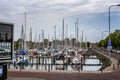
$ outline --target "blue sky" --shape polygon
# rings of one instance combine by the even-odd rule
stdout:
[[[101,32],[104,31],[108,31],[108,8],[110,5],[119,4],[120,2],[119,0],[0,0],[0,21],[2,21],[14,23],[14,28],[15,26],[14,33],[15,39],[16,41],[19,37],[20,39],[21,31],[21,26],[25,24],[24,15],[25,10],[27,14],[26,16],[27,20],[27,40],[29,40],[29,35],[30,27],[32,27],[33,35],[34,37],[36,33],[39,34],[41,33],[41,29],[44,29],[45,31],[45,35],[46,39],[49,33],[50,35],[50,37],[54,36],[54,25],[56,25],[57,31],[57,39],[59,34],[59,29],[62,29],[62,19],[66,20],[65,21],[65,26],[68,25],[68,37],[70,37],[70,35],[75,36],[75,24],[77,17],[79,21],[79,38],[81,35],[83,29],[84,34],[84,38],[86,36],[88,41],[93,42],[99,41],[100,40],[102,35]],[[120,29],[120,7],[112,7],[111,10],[111,32],[115,31],[115,29]],[[104,37],[105,37],[109,34],[107,33],[108,32],[104,33]],[[33,36],[33,41],[35,40]]]

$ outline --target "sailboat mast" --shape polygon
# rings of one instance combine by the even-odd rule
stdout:
[[[76,42],[77,40],[77,46],[76,44],[77,48],[77,50],[79,45],[78,44],[78,40],[79,36],[78,38],[79,33],[78,22],[78,17],[77,19],[77,25],[76,23],[77,29],[77,37],[76,35],[77,39]]]
[[[44,48],[44,30],[42,29],[41,33],[42,31],[42,39],[43,43],[42,47]]]
[[[56,26],[54,26],[54,30],[55,40],[55,48],[57,48],[56,39]]]
[[[40,47],[40,41],[41,37],[39,33],[39,49]]]
[[[87,48],[87,37],[85,37],[86,45],[86,50]]]
[[[21,35],[21,46],[20,50],[24,49],[24,29],[22,24]]]
[[[24,50],[26,50],[26,10],[24,14],[25,14],[25,29],[24,40]]]
[[[68,46],[67,40],[68,36],[68,24],[66,24],[66,35],[65,44],[67,48]]]
[[[49,33],[48,36],[48,41],[47,48],[49,48],[49,40],[50,42]]]
[[[30,26],[30,44],[29,46],[32,50],[32,28]]]
[[[59,28],[59,48],[60,46],[60,42],[61,30]]]
[[[64,18],[63,20],[63,24],[62,31],[63,29],[62,33],[63,33],[62,37],[63,39],[62,38],[63,42],[63,48],[64,50]]]
[[[81,46],[83,49],[83,29],[82,32],[82,41]]]

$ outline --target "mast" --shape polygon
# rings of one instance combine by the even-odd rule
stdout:
[[[41,46],[40,45],[40,41],[41,37],[39,33],[39,49]]]
[[[83,29],[82,32],[82,39],[81,46],[83,49]]]
[[[42,29],[41,33],[42,31],[42,39],[43,43],[42,47],[44,48],[44,30]]]
[[[56,39],[56,26],[54,26],[54,31],[55,43],[54,45],[56,45],[53,47],[57,48]]]
[[[24,48],[24,29],[22,24],[21,35],[21,50],[25,49]]]
[[[66,35],[65,44],[67,48],[68,46],[67,40],[68,38],[68,24],[66,24]]]
[[[59,28],[59,30],[59,48],[60,46],[60,38],[61,32]]]
[[[86,45],[86,50],[87,48],[87,37],[85,37]]]
[[[48,41],[47,48],[49,48],[49,33],[48,36]]]
[[[74,47],[76,47],[77,37],[77,22],[75,22],[75,36],[76,42],[74,42]]]
[[[30,44],[29,46],[32,50],[32,28],[30,26]]]
[[[76,35],[77,41],[76,39],[77,43],[76,41],[77,45],[76,44],[78,50],[78,40],[79,36],[78,38],[79,33],[78,22],[78,17],[77,19],[77,25],[76,23],[77,28],[76,33],[77,31],[77,37]]]
[[[51,44],[52,48],[54,48],[54,45],[53,42],[54,44],[53,40],[54,40],[52,35],[52,39]]]
[[[68,46],[73,47],[72,44],[72,35],[70,33],[70,40],[69,44],[71,45]]]
[[[25,14],[25,28],[24,39],[24,48],[22,49],[26,50],[26,10],[24,14]]]
[[[63,50],[64,48],[64,18],[63,21],[63,25],[62,30],[63,36],[62,34],[63,46]]]
[[[37,31],[36,29],[35,38],[35,42],[34,40],[35,44],[35,48],[37,48]]]
[[[78,42],[78,36],[79,32],[78,23],[78,17],[77,19],[77,24],[76,22],[77,31],[76,29],[77,35],[76,37],[77,39]]]
[[[81,34],[79,38],[80,40],[80,50],[82,47],[81,48],[82,44]]]

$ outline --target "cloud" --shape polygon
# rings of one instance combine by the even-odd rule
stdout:
[[[89,39],[87,40],[92,40],[92,38],[90,39],[90,37],[94,34],[95,29],[96,26],[100,26],[104,24],[105,24],[105,20],[103,21],[104,18],[102,17],[107,17],[108,9],[109,6],[113,4],[118,4],[120,1],[118,0],[1,0],[0,5],[0,19],[7,21],[14,22],[16,27],[15,28],[15,38],[21,35],[20,34],[16,34],[17,31],[21,32],[17,29],[23,24],[24,24],[24,13],[26,10],[27,16],[27,27],[34,27],[34,29],[39,29],[37,30],[44,29],[48,29],[48,31],[46,31],[46,34],[51,33],[50,31],[54,32],[53,29],[55,24],[57,27],[57,29],[61,29],[62,24],[62,20],[64,17],[65,21],[65,24],[68,24],[71,30],[69,31],[73,31],[74,22],[76,21],[75,18],[77,17],[79,18],[79,22],[80,28],[84,28],[85,27],[80,25],[83,24],[90,26],[89,28],[90,28],[94,29],[93,31],[87,30],[86,26],[86,31],[89,35]],[[112,12],[118,12],[116,15],[119,16],[119,10],[119,9],[115,7],[116,8],[112,8]],[[95,15],[97,14],[102,14],[100,15]],[[71,22],[68,21],[71,20]],[[96,21],[96,23],[93,22]],[[105,15],[107,16],[104,16]],[[53,33],[52,34],[53,36]]]
[[[1,15],[0,16],[1,21],[2,20],[6,18],[5,16]]]

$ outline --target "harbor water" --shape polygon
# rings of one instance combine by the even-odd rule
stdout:
[[[77,71],[78,69],[78,65],[74,65],[70,64],[66,65],[63,65],[63,61],[61,60],[56,61],[55,64],[53,64],[51,58],[44,58],[36,59],[38,58],[33,58],[29,60],[29,63],[31,64],[25,65],[24,64],[24,69],[28,70],[26,69],[37,70],[49,70],[47,69],[54,70],[62,70],[73,71]],[[85,59],[85,64],[92,64],[90,65],[83,65],[82,68],[83,71],[97,71],[103,66],[99,65],[95,65],[97,64],[101,64],[100,60],[98,59]],[[19,69],[19,65],[15,65],[12,63],[8,65],[10,69]],[[39,61],[39,65],[38,63]]]

